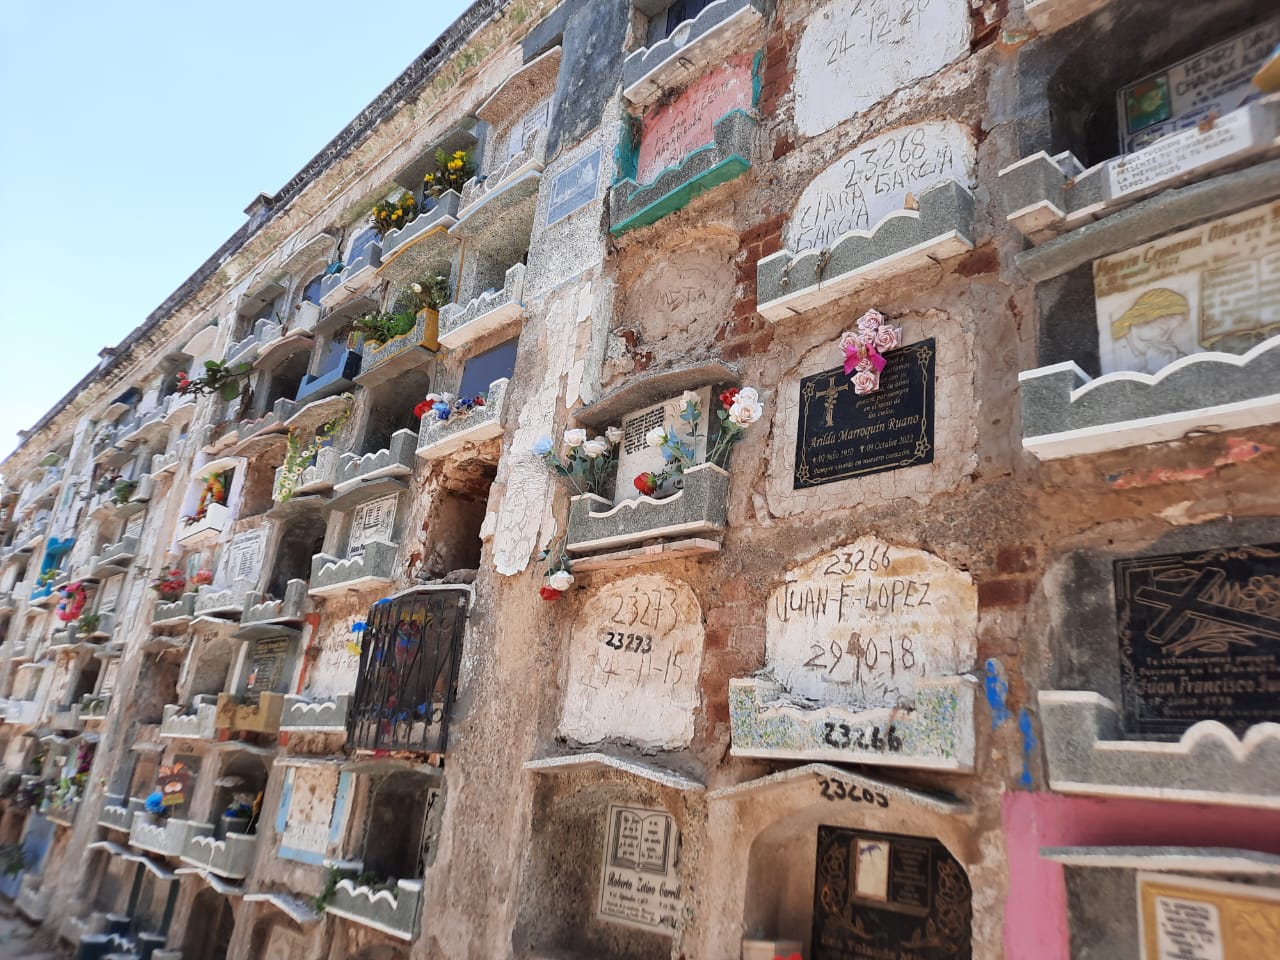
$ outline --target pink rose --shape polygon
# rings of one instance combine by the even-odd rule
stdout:
[[[865,395],[875,392],[879,389],[880,383],[879,374],[870,370],[863,370],[856,373],[852,379],[854,393],[858,395]]]
[[[901,329],[885,325],[879,328],[875,334],[874,345],[879,352],[884,352],[897,348],[901,343]]]

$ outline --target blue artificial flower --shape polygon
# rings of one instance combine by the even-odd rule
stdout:
[[[155,814],[162,814],[165,810],[163,802],[163,794],[158,789],[147,796],[144,802],[145,809],[148,813]]]
[[[351,632],[356,633],[363,633],[367,628],[366,622],[358,621],[351,625]]]
[[[436,415],[437,419],[441,421],[445,421],[449,419],[451,412],[450,404],[443,402],[437,402],[433,404],[432,409]]]
[[[548,437],[543,437],[539,438],[533,445],[532,449],[535,454],[539,456],[545,456],[551,452],[554,446],[552,440]]]
[[[374,603],[374,606],[379,606],[388,604],[392,602],[390,597],[380,599]]]

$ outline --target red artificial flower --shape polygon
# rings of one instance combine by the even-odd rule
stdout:
[[[544,586],[540,588],[539,593],[542,599],[548,601],[555,601],[559,599],[563,596],[563,592],[555,589],[549,586]]]
[[[720,402],[725,409],[729,409],[734,403],[739,392],[739,388],[734,387],[722,391],[719,395]]]
[[[484,395],[478,394],[474,400],[474,406],[481,407],[485,406],[485,399]]]
[[[658,476],[652,473],[643,473],[636,476],[633,482],[636,489],[644,495],[652,495],[657,491],[658,485]]]
[[[432,409],[432,403],[424,399],[413,408],[414,416],[420,419],[428,412]]]

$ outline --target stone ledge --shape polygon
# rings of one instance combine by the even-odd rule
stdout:
[[[1019,374],[1024,448],[1043,460],[1082,455],[1177,439],[1193,432],[1217,432],[1280,422],[1280,334],[1261,343],[1242,355],[1208,352],[1181,358],[1154,375],[1120,370],[1093,380],[1071,361],[1025,372]]]
[[[974,245],[974,199],[966,188],[952,179],[932,186],[919,197],[918,209],[891,212],[869,231],[855,230],[844,235],[831,247],[794,253],[785,249],[757,263],[757,310],[767,319],[776,321],[810,310],[849,294],[866,285],[917,268],[923,264],[952,257],[970,251]]]
[[[684,207],[696,197],[739,176],[750,168],[750,159],[757,129],[756,119],[742,109],[733,109],[715,122],[713,142],[690,153],[679,164],[662,170],[650,184],[640,185],[630,178],[617,181],[610,189],[610,232],[615,236],[650,224]]]
[[[503,287],[499,290],[484,293],[465,304],[447,304],[441,310],[439,316],[439,343],[451,349],[456,349],[523,319],[524,313],[523,302],[526,268],[524,264],[518,263],[506,270]]]
[[[684,473],[684,488],[674,495],[660,500],[645,496],[625,501],[615,506],[603,498],[589,493],[571,498],[566,535],[566,550],[574,555],[638,544],[650,539],[684,537],[702,534],[723,534],[727,526],[727,503],[730,477],[726,471],[716,465],[703,463]]]
[[[390,446],[374,453],[361,456],[350,454],[343,455],[335,479],[334,490],[339,496],[364,482],[384,477],[410,475],[413,469],[418,435],[406,428],[395,432],[390,439]]]
[[[339,466],[342,455],[332,446],[320,448],[316,454],[314,464],[305,468],[301,471],[290,495],[291,500],[305,495],[329,490],[334,486],[339,472]],[[280,504],[283,492],[282,488],[285,472],[285,466],[276,469],[275,480],[273,486],[273,500]]]
[[[272,734],[278,731],[284,704],[284,695],[273,693],[260,693],[256,702],[228,693],[220,693],[217,701],[215,726],[219,729],[227,729],[235,731]]]
[[[1237,165],[1277,148],[1277,131],[1280,126],[1280,94],[1246,105],[1220,118],[1207,130],[1192,128],[1171,134],[1134,153],[1113,158],[1087,169],[1069,151],[1052,156],[1041,150],[999,171],[998,185],[1007,221],[1037,244],[1114,213],[1159,190],[1201,179],[1211,172]],[[1126,173],[1146,167],[1159,168],[1161,159],[1174,153],[1185,160],[1165,175],[1154,175],[1138,183],[1125,183]],[[1197,157],[1189,167],[1184,158]]]
[[[389,265],[399,256],[434,230],[446,230],[456,222],[461,198],[459,193],[453,190],[447,190],[438,198],[435,206],[429,211],[421,213],[402,228],[388,232],[383,239],[381,258],[383,267]]]
[[[134,813],[130,834],[130,846],[162,855],[176,857],[181,853],[189,837],[214,833],[214,825],[179,819],[160,818],[157,822],[152,822],[151,815],[145,812]]]
[[[1043,33],[1048,33],[1068,26],[1108,4],[1111,0],[1025,0],[1024,9],[1029,19]]]
[[[179,857],[184,861],[223,878],[239,880],[247,877],[252,867],[257,847],[257,835],[229,833],[221,841],[212,835],[188,835]]]
[[[702,9],[697,16],[680,24],[669,36],[650,47],[643,47],[629,54],[623,64],[623,96],[636,106],[644,106],[656,100],[667,90],[692,80],[707,67],[724,59],[739,47],[748,33],[760,25],[764,12],[764,0],[717,0]]]
[[[974,769],[976,681],[963,677],[947,677],[918,683],[913,707],[858,710],[837,705],[802,706],[786,698],[783,685],[765,678],[729,679],[729,704],[733,755],[759,759],[820,761],[970,772]],[[899,750],[866,748],[833,746],[826,738],[828,729],[849,728],[853,735],[879,726],[882,738],[891,725],[901,743]]]
[[[216,737],[216,722],[217,708],[216,701],[211,698],[201,698],[200,702],[194,703],[191,711],[180,705],[172,704],[164,706],[159,730],[160,736],[175,739],[195,739],[211,741]]]
[[[1125,739],[1117,705],[1093,691],[1040,691],[1039,700],[1051,788],[1060,792],[1104,796],[1123,796],[1280,809],[1280,723],[1261,723],[1250,728],[1242,739],[1221,723],[1206,720],[1191,726],[1177,742],[1151,742]]]
[[[425,459],[432,459],[449,454],[469,444],[481,443],[502,435],[501,421],[509,380],[504,378],[491,383],[484,407],[474,410],[465,416],[451,416],[449,420],[440,421],[430,417],[423,417],[420,427],[416,456]]]
[[[185,593],[179,600],[170,602],[158,601],[153,605],[152,623],[156,626],[178,625],[193,619],[196,593]]]
[[[287,582],[283,599],[277,600],[258,592],[251,592],[246,596],[241,619],[241,628],[236,634],[242,636],[255,625],[268,625],[299,622],[303,619],[307,604],[307,580],[294,579]]]
[[[350,697],[342,695],[326,700],[311,700],[301,696],[290,695],[285,697],[285,703],[280,725],[281,731],[298,732],[345,732]]]
[[[366,545],[363,556],[353,559],[342,559],[321,553],[313,558],[309,592],[312,596],[324,596],[374,586],[386,586],[393,580],[395,569],[395,563],[398,547],[393,543],[374,542]]]
[[[631,379],[598,399],[574,412],[574,418],[580,423],[598,430],[617,424],[625,415],[680,395],[684,390],[696,390],[709,385],[740,385],[742,376],[737,368],[715,360],[645,374]]]
[[[333,897],[325,908],[327,913],[367,926],[403,940],[412,940],[417,932],[422,900],[422,882],[417,880],[398,880],[396,892],[381,890],[375,891],[366,886],[357,886],[350,878],[339,881]]]
[[[304,376],[296,395],[296,399],[299,404],[310,403],[351,390],[355,385],[355,378],[360,369],[362,358],[358,351],[348,350],[335,362],[331,363],[329,367],[314,376],[309,373]]]
[[[381,264],[381,241],[375,240],[368,244],[357,259],[348,264],[338,273],[326,276],[321,281],[321,304],[327,308],[332,308],[367,290],[374,282],[377,270]]]
[[[438,352],[440,345],[438,338],[439,319],[437,311],[427,308],[417,312],[413,328],[404,334],[383,342],[367,340],[362,344],[362,358],[360,371],[356,378],[357,382],[366,387],[377,384],[421,363]]]

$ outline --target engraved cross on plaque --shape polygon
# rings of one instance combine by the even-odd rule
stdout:
[[[1135,594],[1136,599],[1163,610],[1146,633],[1154,643],[1165,644],[1176,643],[1199,621],[1211,621],[1252,631],[1280,639],[1280,620],[1271,617],[1204,599],[1206,594],[1220,583],[1227,575],[1221,570],[1209,568],[1201,571],[1194,581],[1190,582],[1180,594],[1149,586],[1140,587]]]
[[[825,427],[834,428],[833,416],[839,393],[849,389],[849,383],[840,381],[840,377],[832,376],[828,380],[827,386],[823,391],[815,390],[812,396],[823,398],[825,405]]]

